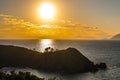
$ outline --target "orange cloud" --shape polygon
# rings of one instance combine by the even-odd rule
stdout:
[[[34,24],[32,23],[19,18],[17,18],[13,16],[8,15],[0,14],[0,39],[40,39],[44,38],[61,39],[101,39],[106,38],[108,34],[100,30],[96,27],[90,27],[89,25],[85,24],[76,24],[69,20],[59,20],[56,22],[52,23],[48,25],[42,25]]]

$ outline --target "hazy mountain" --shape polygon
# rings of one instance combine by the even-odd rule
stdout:
[[[116,40],[120,40],[120,34],[117,34],[115,35],[110,39]]]

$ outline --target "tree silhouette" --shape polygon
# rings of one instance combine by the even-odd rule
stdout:
[[[49,47],[45,48],[44,52],[54,52],[54,49],[52,47]]]

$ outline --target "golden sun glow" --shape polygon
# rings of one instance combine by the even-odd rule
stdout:
[[[51,39],[43,39],[41,40],[40,41],[40,51],[43,52],[44,52],[45,48],[50,47],[54,48],[53,43],[55,42]]]
[[[44,3],[40,6],[39,10],[39,14],[42,19],[46,20],[50,20],[54,19],[55,13],[55,8],[52,4],[48,3]]]

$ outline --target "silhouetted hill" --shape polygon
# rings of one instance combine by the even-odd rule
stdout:
[[[116,34],[118,35],[115,35],[110,39],[115,40],[120,40],[120,34]]]
[[[42,53],[35,51],[20,47],[10,46],[8,46],[0,45],[0,65],[4,67],[4,66],[7,67],[28,67],[37,69],[45,71],[55,72],[64,73],[76,73],[80,72],[80,73],[82,72],[95,71],[99,68],[106,68],[106,64],[104,63],[98,64],[96,65],[83,55],[77,50],[74,48],[69,48],[64,50],[60,50],[52,52],[46,52]]]

